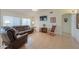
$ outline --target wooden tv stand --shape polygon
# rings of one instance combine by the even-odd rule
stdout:
[[[46,28],[42,27],[44,28],[40,28],[40,32],[47,33],[47,28],[45,27]]]

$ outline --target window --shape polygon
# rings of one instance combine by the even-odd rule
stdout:
[[[22,25],[29,25],[30,27],[31,24],[31,20],[27,18],[22,18]]]
[[[16,17],[8,16],[3,16],[3,26],[15,26],[20,25],[20,18]]]
[[[3,16],[3,26],[16,26],[23,25],[27,25],[31,26],[31,20],[28,18],[22,18],[22,19],[18,17],[8,16]]]

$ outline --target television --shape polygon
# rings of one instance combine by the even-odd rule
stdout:
[[[40,21],[47,21],[47,16],[40,16]]]

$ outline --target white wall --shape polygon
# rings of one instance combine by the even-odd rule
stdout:
[[[1,21],[2,23],[1,18],[1,8],[0,11],[0,27],[1,25]]]
[[[67,10],[61,10],[57,9],[59,10],[50,10],[54,12],[53,13],[53,14],[48,13],[51,11],[49,10],[47,11],[39,12],[36,17],[36,25],[38,29],[43,26],[44,23],[46,23],[47,27],[50,28],[51,28],[52,24],[51,22],[50,24],[50,17],[56,17],[56,29],[55,33],[58,34],[62,34],[62,15],[66,13],[71,13],[69,9],[69,11]],[[46,22],[40,21],[39,17],[41,16],[48,16],[48,20]]]
[[[2,15],[0,15],[0,26],[2,26],[2,21],[3,23],[2,19]]]
[[[61,13],[60,15],[57,11],[53,11],[53,14],[50,14],[49,11],[44,11],[46,12],[41,12],[38,14],[37,15],[35,18],[36,25],[35,23],[35,25],[39,31],[39,28],[43,26],[43,24],[46,24],[46,27],[51,28],[53,23],[50,23],[50,17],[56,17],[56,24],[57,28],[56,26],[56,32],[57,34],[61,34],[62,33],[61,30],[62,32],[61,27],[61,19],[62,21]],[[40,21],[40,16],[47,16],[48,18],[48,20],[46,21]]]
[[[76,28],[76,15],[74,15],[76,14],[72,15],[72,36],[79,41],[79,29]]]
[[[0,17],[0,27],[1,25],[1,15]]]
[[[27,17],[27,15],[22,14],[18,12],[13,11],[13,9],[7,9],[9,10],[5,9],[1,9],[1,15],[4,16],[10,16],[21,17]]]
[[[35,22],[35,25],[34,26],[36,26],[39,31],[39,27],[42,27],[43,23],[46,23],[48,28],[51,28],[52,25],[52,23],[50,23],[50,17],[56,17],[56,32],[57,34],[62,34],[62,15],[66,13],[71,13],[71,10],[62,10],[62,9],[60,10],[60,9],[56,9],[54,10],[55,9],[47,10],[47,11],[45,10],[45,11],[43,10],[43,11],[39,11],[34,13],[30,13],[29,14],[26,12],[27,14],[24,14],[21,12],[21,13],[15,12],[13,11],[13,12],[9,10],[1,10],[1,14],[5,16],[16,16],[16,17],[21,17],[21,18],[24,17],[24,18],[27,18],[28,17],[28,18],[31,18],[33,22],[34,21]],[[48,21],[47,22],[40,22],[40,19],[39,18],[41,16],[47,15],[48,16]],[[53,11],[53,14],[51,14],[48,12]],[[22,13],[22,14],[21,14]]]

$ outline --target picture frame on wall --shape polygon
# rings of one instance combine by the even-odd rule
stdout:
[[[56,17],[50,17],[50,23],[56,23]]]
[[[47,21],[47,16],[40,16],[40,21]]]

